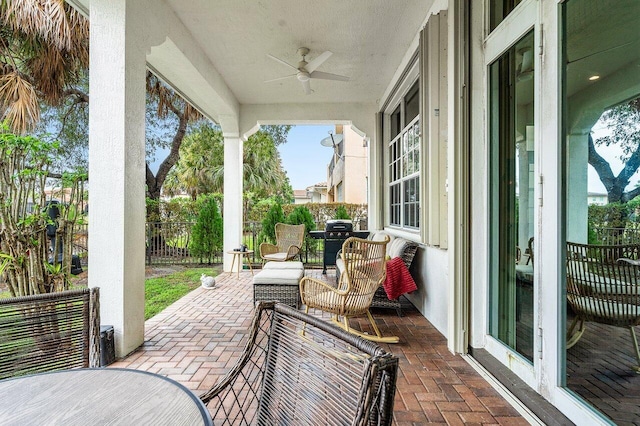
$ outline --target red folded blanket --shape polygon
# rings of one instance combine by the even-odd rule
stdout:
[[[401,257],[395,257],[386,262],[386,278],[383,284],[387,296],[390,300],[394,300],[403,294],[406,293],[417,290],[416,284]]]

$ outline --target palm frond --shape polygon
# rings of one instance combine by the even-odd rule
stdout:
[[[72,42],[72,32],[68,19],[66,6],[64,0],[6,0],[5,22],[28,36],[38,36],[47,42],[54,45],[61,50],[71,50]]]
[[[35,89],[31,83],[25,79],[17,72],[11,72],[0,76],[0,102],[3,112],[3,119],[8,121],[14,132],[22,134],[28,130],[33,128],[39,119],[39,112],[38,97]]]

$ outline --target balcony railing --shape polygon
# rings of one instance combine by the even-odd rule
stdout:
[[[640,228],[628,226],[625,228],[614,228],[594,227],[593,230],[595,234],[596,241],[589,241],[593,243],[605,245],[639,244],[640,244]]]

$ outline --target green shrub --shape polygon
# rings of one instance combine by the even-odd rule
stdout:
[[[346,208],[345,206],[341,204],[336,208],[335,219],[339,219],[350,220],[351,218],[347,212]]]
[[[271,207],[262,221],[262,230],[257,241],[262,242],[269,242],[273,244],[276,242],[275,235],[275,227],[276,223],[285,223],[285,217],[282,208],[280,204],[276,202]]]
[[[308,208],[303,205],[297,205],[293,210],[286,218],[286,223],[294,225],[305,224],[305,234],[304,245],[308,248],[315,252],[317,244],[317,240],[310,237],[309,232],[316,229],[315,221],[311,213]]]
[[[222,249],[223,243],[223,222],[219,211],[218,204],[215,196],[205,196],[198,200],[201,207],[195,224],[192,229],[192,239],[189,246],[192,255],[200,258],[201,263],[206,258],[208,263],[212,263],[214,255]]]

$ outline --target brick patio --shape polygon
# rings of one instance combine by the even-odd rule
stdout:
[[[242,350],[243,340],[252,319],[252,296],[251,273],[242,272],[238,281],[235,274],[222,274],[217,279],[217,286],[214,290],[197,289],[146,322],[145,342],[139,349],[125,359],[110,365],[114,367],[127,367],[162,374],[179,381],[198,394],[208,389],[232,367]],[[476,372],[464,359],[449,352],[444,337],[410,305],[400,319],[393,310],[375,311],[374,315],[383,334],[400,336],[400,344],[384,345],[400,358],[400,366],[394,410],[395,423],[399,426],[429,423],[456,425],[529,425],[527,421]],[[321,278],[320,271],[312,270],[306,273]],[[358,319],[357,327],[366,325]],[[334,279],[329,274],[327,280]]]

